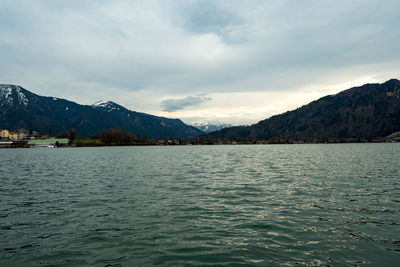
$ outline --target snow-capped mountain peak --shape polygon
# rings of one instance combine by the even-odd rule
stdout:
[[[0,100],[4,101],[7,104],[12,104],[16,101],[20,104],[27,106],[29,102],[28,98],[23,91],[25,90],[20,87],[20,86],[4,84],[0,84]]]
[[[111,101],[101,100],[91,105],[94,108],[103,110],[109,112],[113,111],[117,111],[125,109],[125,108]]]
[[[206,122],[201,122],[193,123],[192,126],[193,126],[205,132],[205,133],[209,133],[215,131],[223,129],[223,128],[232,127],[233,125],[225,123],[219,122],[212,122],[204,121]]]
[[[98,106],[102,107],[107,106],[110,102],[111,104],[111,101],[101,100],[99,101],[98,101],[93,104],[92,103],[92,107],[100,107]]]

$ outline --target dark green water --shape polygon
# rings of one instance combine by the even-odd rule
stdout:
[[[327,145],[213,146],[76,148],[56,149],[0,149],[0,266],[197,266],[201,265],[248,266],[400,266],[400,144],[333,144]]]

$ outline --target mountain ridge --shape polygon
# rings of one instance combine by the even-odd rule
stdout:
[[[297,140],[312,139],[364,138],[369,139],[376,137],[383,137],[400,130],[400,81],[396,79],[391,79],[382,84],[372,83],[363,85],[345,90],[333,95],[328,95],[300,107],[294,110],[272,116],[255,124],[248,126],[237,126],[223,129],[203,136],[204,137],[214,139],[231,139],[236,138],[259,139],[267,139],[276,137],[283,138],[289,138]]]
[[[110,101],[104,101],[103,106],[98,102],[92,105],[82,105],[72,101],[56,97],[42,96],[33,93],[18,85],[6,84],[0,84],[0,127],[7,129],[18,129],[23,128],[46,133],[51,130],[52,134],[68,131],[72,128],[76,129],[79,135],[88,137],[101,131],[113,128],[130,131],[137,135],[144,135],[150,138],[186,138],[202,134],[203,132],[194,127],[184,124],[180,119],[172,119],[129,110],[122,106]]]
[[[192,123],[191,125],[201,130],[206,133],[210,133],[219,130],[229,127],[230,127],[234,126],[231,124],[219,122],[215,122],[203,121],[205,122]]]

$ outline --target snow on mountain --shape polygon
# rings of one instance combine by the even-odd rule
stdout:
[[[29,102],[28,98],[27,97],[24,93],[24,89],[23,89],[19,86],[4,84],[0,84],[0,100],[4,101],[7,104],[13,104],[15,100],[16,101],[20,104],[27,106]]]
[[[110,101],[101,100],[97,102],[93,104],[92,103],[92,107],[103,107],[108,105]]]
[[[8,99],[11,95],[13,90],[14,89],[10,87],[7,85],[0,85],[0,98],[3,99]]]
[[[108,112],[115,111],[123,109],[126,109],[121,106],[111,101],[110,101],[101,100],[91,105],[94,108],[103,110]]]
[[[43,96],[37,95],[17,85],[0,84],[0,124],[2,128],[7,129],[14,130],[22,128],[29,129],[44,133],[51,129],[53,134],[62,133],[70,129],[74,129],[82,136],[89,137],[103,130],[112,128],[124,130],[132,132],[137,135],[144,135],[150,138],[185,138],[197,136],[203,133],[199,130],[191,126],[186,125],[180,119],[171,119],[129,110],[111,101],[100,101],[90,106],[86,105],[82,105],[68,100],[50,96]]]
[[[209,133],[215,131],[223,129],[223,128],[232,127],[233,125],[225,123],[217,122],[210,122],[207,121],[203,122],[193,123],[192,126],[196,127],[196,128],[201,130],[205,132],[205,133]]]

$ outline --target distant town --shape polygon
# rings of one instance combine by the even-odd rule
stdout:
[[[0,148],[10,148],[33,147],[58,147],[67,146],[71,141],[67,138],[56,138],[51,136],[47,134],[42,134],[35,131],[29,131],[25,129],[20,129],[17,131],[10,131],[6,129],[0,129]]]

